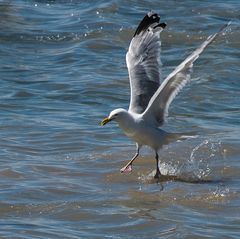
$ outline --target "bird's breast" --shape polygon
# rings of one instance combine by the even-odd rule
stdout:
[[[146,127],[138,127],[133,131],[124,133],[130,138],[136,142],[141,145],[147,145],[154,149],[159,149],[164,143],[166,139],[166,135],[164,131],[161,130],[156,128]]]

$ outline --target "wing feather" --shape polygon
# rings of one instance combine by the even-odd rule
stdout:
[[[159,23],[160,17],[156,14],[150,11],[143,19],[140,23],[130,44],[129,49],[126,55],[126,59],[129,75],[130,80],[131,96],[129,108],[129,111],[136,113],[142,113],[146,108],[151,98],[158,88],[160,84],[160,68],[161,64],[160,57],[160,48],[161,44],[160,39],[160,33],[166,25],[165,23]]]
[[[176,96],[179,92],[186,84],[190,80],[193,64],[199,56],[204,50],[221,32],[225,30],[225,29],[230,23],[221,28],[220,31],[210,36],[189,56],[178,66],[175,69],[172,73],[170,73],[152,97],[146,109],[143,114],[143,118],[147,119],[150,123],[152,121],[155,126],[161,126],[165,121],[168,114],[168,110],[171,103]]]

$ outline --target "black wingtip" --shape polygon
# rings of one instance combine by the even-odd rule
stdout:
[[[140,23],[136,30],[134,34],[134,36],[138,35],[142,32],[146,30],[151,24],[155,23],[159,23],[158,25],[154,26],[156,27],[159,26],[163,28],[167,27],[165,23],[160,23],[159,22],[160,20],[160,16],[157,14],[153,12],[149,12],[143,19]]]
[[[164,29],[167,25],[164,23],[160,23],[153,27],[154,29],[158,27],[160,27]]]
[[[166,23],[161,23],[158,25],[164,29],[167,25]]]

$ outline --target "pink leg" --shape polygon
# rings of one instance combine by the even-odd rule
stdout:
[[[122,168],[120,170],[121,173],[131,172],[132,170],[132,164],[134,160],[138,157],[139,153],[140,146],[137,144],[136,145],[137,148],[136,153],[132,159]]]

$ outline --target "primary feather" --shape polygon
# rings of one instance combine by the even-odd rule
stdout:
[[[136,113],[142,113],[146,108],[148,104],[150,99],[159,87],[160,83],[160,79],[161,73],[160,68],[161,64],[160,57],[160,48],[161,44],[160,37],[160,33],[166,25],[165,23],[159,23],[160,18],[157,14],[150,12],[144,18],[140,23],[138,27],[130,44],[129,49],[126,55],[126,60],[129,74],[131,91],[131,96],[129,108],[129,111]]]
[[[157,126],[161,126],[165,121],[168,114],[168,110],[171,103],[178,93],[186,84],[190,79],[190,75],[192,71],[193,64],[199,56],[210,43],[230,24],[227,24],[218,32],[210,36],[189,56],[178,66],[175,69],[172,73],[170,73],[152,97],[144,113],[143,114],[143,118],[148,119],[146,120],[151,121]]]

